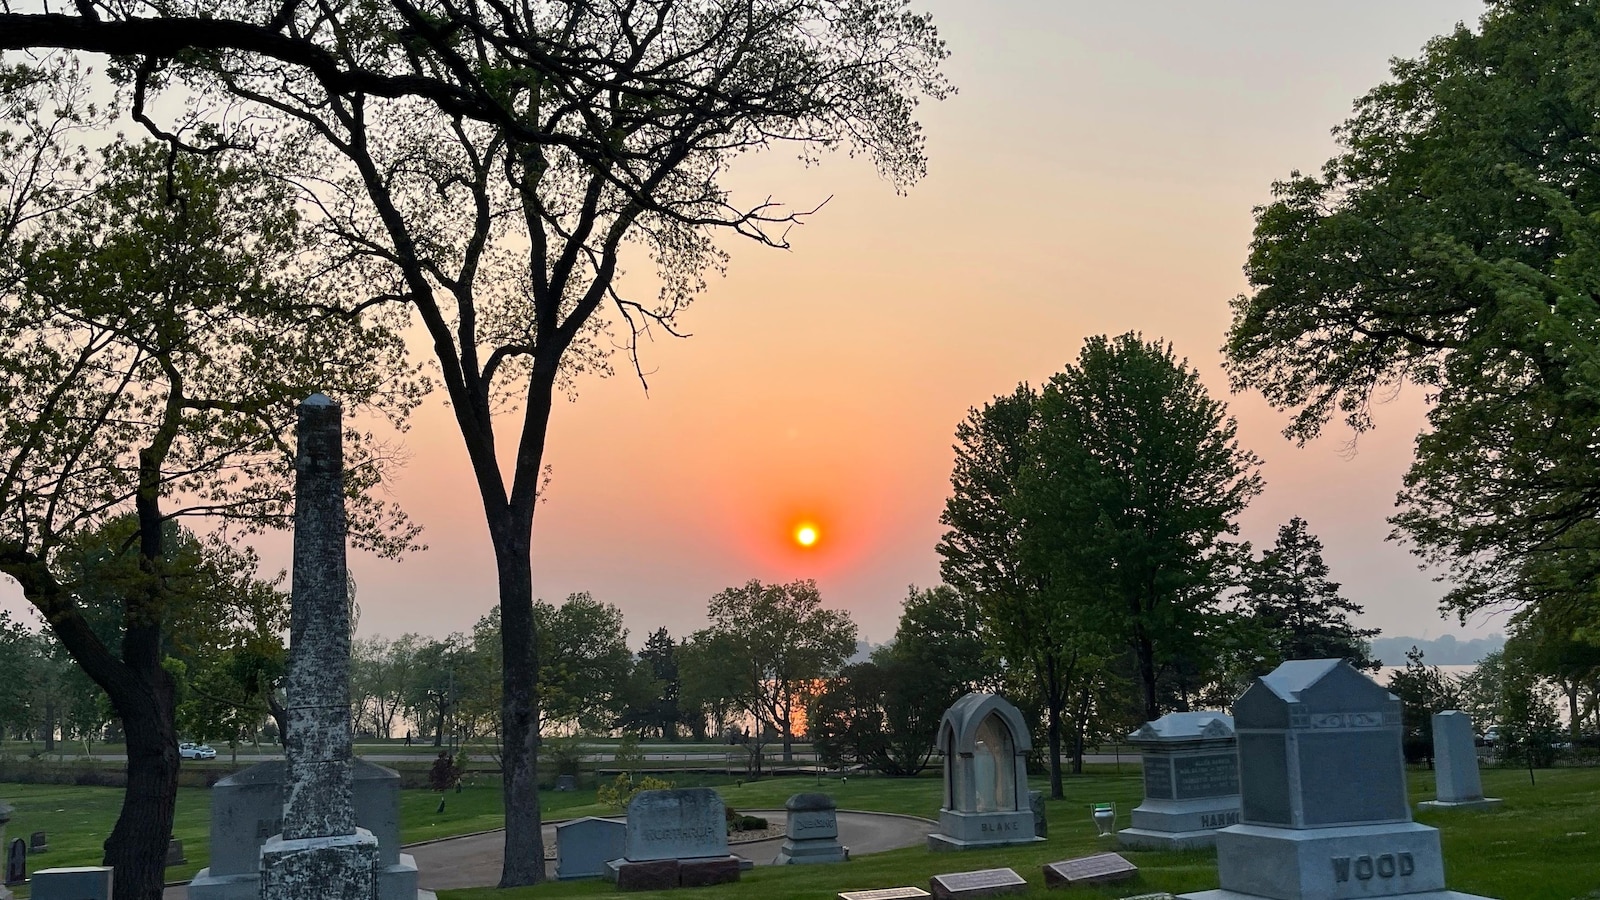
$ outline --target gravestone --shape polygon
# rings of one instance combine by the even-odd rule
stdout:
[[[1012,869],[1006,868],[991,869],[935,875],[930,880],[930,890],[935,900],[955,900],[959,898],[972,898],[1024,892],[1028,889],[1026,881]]]
[[[943,715],[938,732],[938,748],[944,756],[944,793],[939,819],[940,831],[927,836],[930,850],[959,850],[1043,841],[1035,832],[1034,814],[1028,802],[1026,756],[1031,748],[1030,732],[1018,709],[997,695],[974,692],[962,697]]]
[[[29,855],[34,855],[46,853],[49,849],[46,832],[42,831],[37,831],[30,834]]]
[[[1414,900],[1472,900],[1471,895],[1446,890],[1438,830],[1411,821],[1401,745],[1401,701],[1342,660],[1299,660],[1286,662],[1254,683],[1235,703],[1233,713],[1238,744],[1241,797],[1241,823],[1220,830],[1215,838],[1221,889],[1181,895],[1188,900],[1325,900],[1422,895]]]
[[[286,762],[275,760],[255,765],[222,779],[212,788],[209,866],[198,873],[189,887],[190,900],[253,900],[259,896],[259,851],[268,838],[282,831]],[[394,771],[356,757],[352,763],[355,824],[372,832],[378,841],[381,868],[378,877],[380,900],[417,900],[417,868],[413,856],[401,852],[399,822],[400,776]]]
[[[298,410],[289,661],[286,691],[288,718],[285,737],[286,772],[282,832],[267,838],[260,851],[260,897],[264,900],[296,900],[312,896],[325,900],[371,900],[377,895],[381,848],[373,833],[356,825],[353,808],[352,747],[349,689],[350,633],[341,408],[327,397],[317,393],[301,403]]]
[[[554,789],[559,792],[571,792],[577,790],[577,783],[575,775],[558,775]]]
[[[1120,846],[1138,849],[1189,849],[1213,846],[1217,829],[1239,822],[1239,776],[1232,717],[1216,711],[1173,712],[1146,724],[1129,735],[1127,740],[1141,750],[1145,794],[1144,801],[1131,812],[1131,826],[1117,833]]]
[[[628,804],[623,857],[606,863],[605,878],[616,883],[619,890],[652,890],[688,885],[700,886],[740,880],[740,859],[728,852],[725,806],[716,791],[706,788],[640,791]]]
[[[6,858],[5,885],[21,884],[27,882],[26,867],[27,846],[23,839],[17,838],[8,845]]]
[[[838,843],[836,804],[830,795],[819,793],[800,793],[791,796],[786,802],[786,836],[774,861],[777,865],[845,862],[848,858],[845,848]]]
[[[1117,853],[1107,852],[1047,864],[1043,868],[1047,888],[1054,888],[1098,884],[1114,883],[1133,879],[1138,873],[1137,867]]]
[[[1044,838],[1048,837],[1048,825],[1042,791],[1029,790],[1029,805],[1034,821],[1034,830],[1037,837]]]
[[[604,876],[607,862],[622,857],[625,851],[626,823],[610,819],[586,817],[555,825],[557,859],[555,869],[556,877],[561,880]]]
[[[30,883],[31,897],[35,900],[112,900],[113,868],[104,866],[47,868],[36,871]]]
[[[170,839],[165,860],[164,866],[169,868],[176,865],[181,865],[188,862],[185,855],[182,840]]]
[[[915,886],[905,886],[890,888],[843,892],[837,894],[838,900],[918,900],[918,898],[930,897],[929,892]]]
[[[1473,726],[1469,716],[1463,712],[1451,710],[1435,713],[1432,717],[1436,784],[1436,800],[1420,802],[1419,807],[1434,809],[1469,808],[1492,808],[1503,803],[1499,798],[1484,798],[1478,763]]]

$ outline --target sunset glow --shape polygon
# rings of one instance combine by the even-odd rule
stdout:
[[[808,524],[803,524],[796,528],[794,536],[797,543],[803,547],[811,547],[816,543],[819,537],[819,532],[815,525]]]

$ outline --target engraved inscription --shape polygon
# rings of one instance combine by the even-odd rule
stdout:
[[[1335,881],[1340,883],[1352,881],[1369,881],[1375,878],[1384,879],[1410,876],[1416,871],[1413,853],[1407,852],[1351,857],[1333,857],[1332,861]]]
[[[1238,824],[1240,819],[1239,810],[1219,813],[1201,814],[1200,819],[1202,828],[1220,828]]]
[[[1173,785],[1170,764],[1166,758],[1156,758],[1146,757],[1144,767],[1145,796],[1149,798],[1156,799],[1173,799]]]
[[[716,833],[711,826],[696,826],[694,827],[657,828],[646,827],[642,829],[643,835],[648,839],[654,841],[681,841],[685,842],[704,841],[711,839]]]
[[[1019,822],[1014,821],[996,823],[984,822],[980,826],[982,832],[988,834],[1010,834],[1020,832]]]
[[[834,830],[836,826],[836,820],[833,816],[821,814],[811,815],[791,815],[789,829],[792,834],[798,834],[810,831],[827,830]]]
[[[1190,799],[1234,795],[1240,793],[1236,757],[1231,753],[1192,757],[1180,757],[1174,760],[1176,776],[1176,799]]]

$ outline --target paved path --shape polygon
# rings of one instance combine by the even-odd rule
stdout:
[[[482,834],[442,840],[414,846],[405,850],[415,857],[420,873],[420,886],[428,891],[496,885],[503,862],[504,836],[502,830]],[[930,820],[879,813],[841,811],[837,814],[840,842],[848,848],[852,856],[921,845],[938,825]],[[759,865],[771,864],[783,839],[777,837],[762,841],[731,845],[731,851]],[[164,900],[186,900],[188,894],[183,886],[165,890]],[[754,810],[746,813],[781,820],[785,815],[784,810]],[[546,845],[553,848],[555,839],[554,823],[549,823],[543,829]],[[554,877],[554,860],[547,863],[547,875]]]

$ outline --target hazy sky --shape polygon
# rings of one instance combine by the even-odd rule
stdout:
[[[1245,537],[1262,546],[1291,515],[1306,517],[1346,595],[1367,607],[1364,625],[1420,636],[1455,630],[1435,610],[1442,589],[1387,537],[1394,496],[1421,419],[1421,392],[1412,389],[1378,411],[1379,428],[1351,449],[1342,428],[1302,449],[1280,437],[1284,419],[1252,394],[1229,397],[1218,354],[1258,205],[1276,177],[1319,166],[1335,149],[1328,131],[1348,115],[1351,101],[1386,77],[1389,58],[1415,55],[1427,39],[1481,13],[1470,0],[1090,3],[1061,0],[917,0],[932,12],[953,53],[947,67],[960,95],[922,110],[930,157],[929,177],[902,198],[863,161],[840,156],[805,170],[783,151],[744,160],[733,173],[736,190],[807,206],[832,198],[783,252],[728,240],[733,262],[682,318],[693,338],[647,345],[648,396],[620,358],[616,377],[582,382],[576,403],[559,403],[549,434],[553,480],[534,526],[535,593],[553,602],[582,589],[624,609],[634,646],[660,624],[677,636],[702,626],[709,596],[744,581],[817,578],[826,604],[847,609],[874,643],[891,637],[907,585],[938,583],[938,517],[948,491],[953,431],[967,411],[1025,380],[1038,384],[1075,357],[1085,335],[1133,330],[1172,341],[1240,420],[1242,441],[1265,460],[1266,491],[1243,518]],[[405,440],[413,456],[393,491],[421,524],[430,550],[397,564],[353,556],[364,635],[465,630],[496,601],[491,550],[454,422],[436,401],[423,411]],[[790,537],[801,518],[821,526],[818,545],[802,552]],[[273,567],[287,565],[286,538],[264,548]],[[1500,629],[1494,617],[1473,623],[1472,634]],[[2,586],[6,606],[22,605],[15,586]]]

